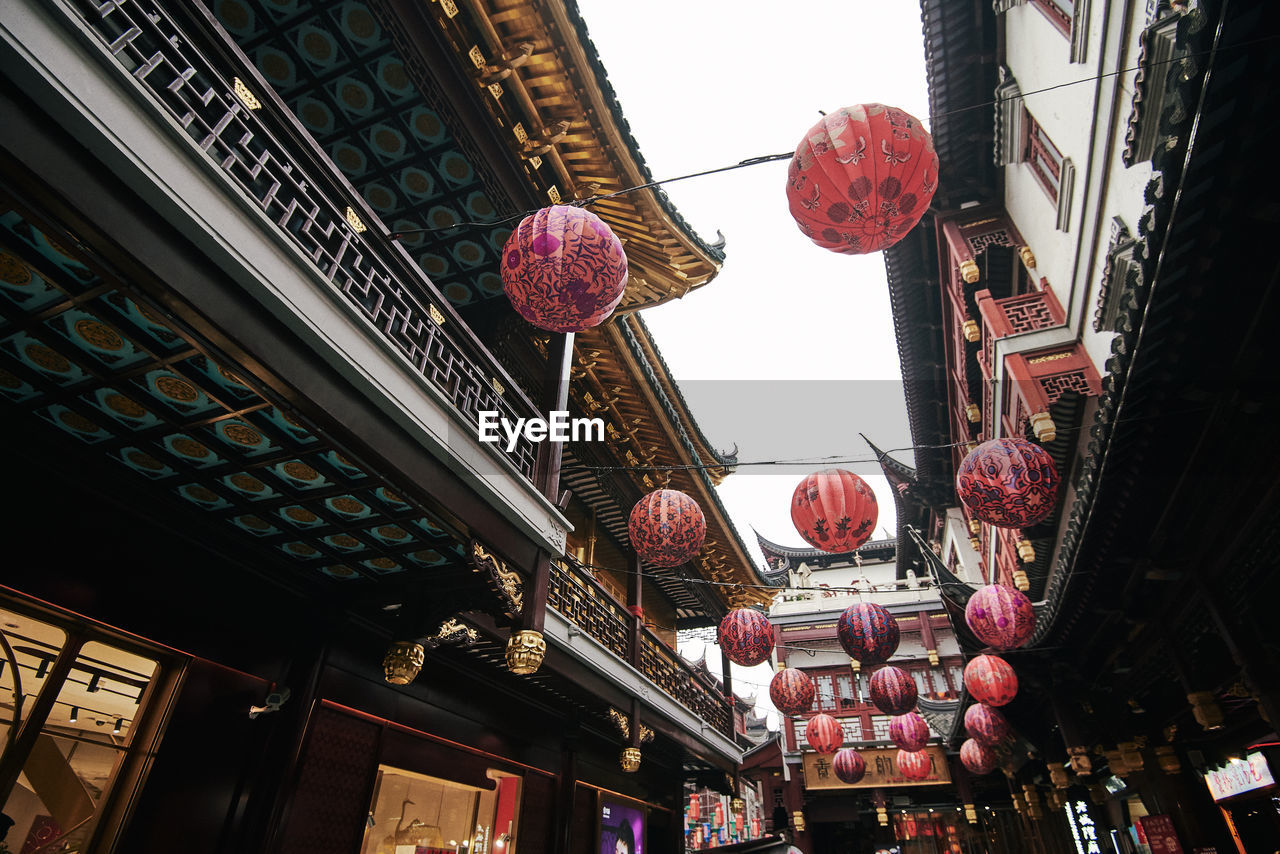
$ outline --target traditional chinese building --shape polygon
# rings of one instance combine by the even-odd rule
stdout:
[[[0,8],[0,99],[0,382],[8,447],[6,522],[16,535],[3,583],[0,684],[14,713],[0,767],[0,796],[10,850],[278,852],[588,852],[629,835],[655,853],[683,848],[683,783],[699,775],[730,781],[744,753],[730,687],[687,665],[673,650],[676,627],[714,624],[729,607],[763,602],[759,577],[712,490],[735,463],[703,438],[637,312],[709,283],[724,253],[695,235],[659,191],[615,196],[595,208],[625,241],[632,276],[617,317],[578,337],[540,333],[518,320],[502,296],[497,257],[521,211],[643,184],[649,177],[574,4],[130,0],[110,3],[19,1]],[[708,518],[707,546],[695,561],[666,571],[642,566],[628,544],[625,517],[641,494],[666,483],[696,498]],[[607,442],[484,444],[476,431],[481,411],[516,419],[557,410],[604,420]],[[654,467],[697,465],[656,481]]]
[[[1268,609],[1275,577],[1273,476],[1280,458],[1265,436],[1279,401],[1263,357],[1261,332],[1277,319],[1270,285],[1222,289],[1219,282],[1270,283],[1277,272],[1273,254],[1257,251],[1269,230],[1250,199],[1269,198],[1277,181],[1246,168],[1274,124],[1275,94],[1263,83],[1274,70],[1275,54],[1254,40],[1277,29],[1273,8],[1212,2],[1113,4],[1035,0],[970,7],[923,0],[933,137],[942,163],[939,191],[920,228],[885,253],[916,456],[902,563],[922,562],[943,586],[966,654],[981,649],[958,617],[970,592],[984,582],[1017,586],[1035,603],[1036,632],[1025,648],[1009,655],[1022,687],[1005,712],[1018,734],[977,813],[996,850],[1132,851],[1134,838],[1156,850],[1265,851],[1277,839],[1274,810],[1257,807],[1267,791],[1267,743],[1275,740],[1275,633]],[[1052,456],[1063,480],[1058,500],[1045,520],[1024,530],[994,528],[967,515],[952,491],[956,467],[974,443],[1010,435],[1037,442]],[[1258,785],[1239,790],[1213,783],[1232,764],[1258,770]],[[1245,451],[1249,475],[1224,460],[1227,447]],[[953,748],[965,737],[959,724],[946,737]]]

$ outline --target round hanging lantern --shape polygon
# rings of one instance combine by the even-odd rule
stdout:
[[[836,753],[832,763],[833,770],[838,778],[845,783],[852,785],[861,781],[866,774],[866,764],[864,758],[854,749],[845,748],[840,750]]]
[[[899,748],[906,751],[919,751],[925,747],[930,737],[930,731],[927,723],[922,716],[915,712],[909,712],[905,714],[895,716],[891,719],[889,727],[889,738]]]
[[[840,644],[851,658],[865,664],[880,664],[890,659],[898,647],[900,639],[900,631],[896,619],[882,606],[871,603],[857,603],[846,609],[838,620],[837,633]]]
[[[899,750],[896,756],[896,763],[899,773],[909,781],[922,781],[928,778],[932,769],[932,762],[929,754],[925,751],[913,751]]]
[[[844,740],[844,734],[840,724],[833,716],[826,714],[819,714],[810,718],[805,728],[805,737],[810,747],[818,753],[825,755],[833,754],[842,747]]]
[[[501,274],[504,290],[516,311],[536,327],[553,332],[575,332],[597,326],[608,318],[622,298],[627,281],[627,260],[621,243],[608,226],[594,213],[575,206],[553,205],[524,218],[511,234],[504,247]]]
[[[970,695],[976,700],[990,706],[1004,706],[1016,696],[1018,688],[1018,681],[1012,666],[998,656],[984,654],[975,657],[965,667],[963,677],[964,684]]]
[[[998,710],[984,704],[979,703],[971,706],[966,710],[964,717],[964,723],[966,731],[971,738],[990,747],[996,746],[1008,735],[1009,729],[1008,722]]]
[[[688,562],[700,552],[706,535],[706,521],[702,511],[694,499],[677,490],[661,489],[647,494],[634,505],[629,518],[628,529],[632,545],[645,563],[659,567],[673,567]]]
[[[878,518],[878,506],[872,489],[859,476],[842,469],[829,469],[811,474],[799,483],[793,494],[791,513],[793,523],[802,537],[813,546],[828,553],[842,553],[854,551],[870,538]]]
[[[793,668],[786,668],[778,671],[772,679],[769,688],[770,699],[780,713],[788,715],[798,715],[809,710],[813,704],[815,693],[815,687],[811,679],[803,671]]]
[[[879,251],[897,242],[916,224],[928,208],[938,183],[939,161],[931,137],[919,120],[902,110],[873,103],[845,107],[827,115],[814,125],[797,147],[788,170],[787,197],[790,210],[801,231],[818,246],[845,254],[861,254]]]
[[[996,756],[992,750],[974,739],[970,738],[963,742],[960,749],[960,759],[965,768],[975,775],[984,775],[991,772],[996,767]]]
[[[1020,591],[1004,585],[994,584],[981,588],[972,595],[966,604],[965,615],[966,624],[981,641],[998,650],[1009,650],[1022,646],[1031,638],[1035,627],[1035,616],[1030,600]]]
[[[913,710],[917,699],[917,686],[909,673],[892,665],[887,665],[875,671],[870,678],[869,691],[872,702],[883,714],[894,715],[903,715]]]
[[[721,622],[718,629],[718,642],[730,661],[745,666],[755,666],[769,659],[775,645],[775,630],[764,614],[754,609],[742,608],[730,611]]]
[[[965,457],[958,470],[956,482],[958,496],[971,515],[994,526],[1004,528],[1024,528],[1041,521],[1052,511],[1057,496],[1059,477],[1052,459],[1041,446],[1019,438],[1001,438],[982,443]]]

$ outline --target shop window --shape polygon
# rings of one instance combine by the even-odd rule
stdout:
[[[815,697],[816,707],[824,711],[832,711],[836,709],[836,702],[832,675],[817,676],[815,682],[816,688]]]
[[[836,680],[837,694],[839,708],[845,710],[857,707],[857,700],[854,694],[853,676],[850,674],[838,676]]]
[[[379,764],[372,802],[360,854],[512,854],[519,848],[518,823],[521,777],[491,769],[486,774],[494,782],[491,788],[478,787]]]
[[[5,839],[11,850],[36,851],[110,850],[109,840],[118,828],[98,826],[111,801],[126,798],[141,784],[145,756],[153,752],[159,737],[159,726],[147,716],[148,709],[165,705],[157,697],[171,694],[175,673],[162,673],[159,657],[151,657],[133,643],[122,644],[103,630],[49,613],[26,612],[16,607],[0,611],[0,703],[9,713],[0,725],[0,742],[7,744],[6,753],[22,770],[0,795],[3,813],[14,822]]]

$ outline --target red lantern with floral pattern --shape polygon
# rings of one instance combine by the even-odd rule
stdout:
[[[575,332],[596,326],[608,318],[622,298],[627,282],[627,260],[621,243],[609,227],[594,213],[576,206],[552,205],[524,218],[511,234],[504,247],[501,275],[505,292],[516,311],[534,326],[551,332]]]
[[[1032,636],[1035,629],[1035,615],[1031,602],[1024,594],[1012,587],[1000,584],[993,584],[980,589],[971,596],[966,604],[965,613],[966,624],[980,640],[998,650],[1008,650],[1023,646]]]
[[[971,738],[962,743],[960,750],[960,759],[965,768],[975,775],[984,775],[991,772],[996,767],[996,757],[992,749]]]
[[[1008,722],[998,710],[981,703],[970,706],[966,711],[964,717],[964,723],[967,734],[972,738],[985,745],[991,747],[998,745],[1008,735],[1009,727]]]
[[[1024,528],[1041,521],[1052,512],[1057,496],[1059,477],[1052,459],[1041,446],[1020,438],[1012,437],[992,440],[980,444],[964,458],[957,472],[956,481],[958,497],[972,516],[994,526],[1004,528]]]
[[[903,715],[915,708],[917,697],[917,687],[911,675],[898,667],[887,665],[875,671],[871,676],[869,684],[869,691],[872,702],[881,712],[891,715]]]
[[[706,519],[696,500],[677,490],[661,489],[647,494],[634,505],[629,518],[628,529],[632,546],[646,563],[659,567],[673,567],[688,562],[700,552],[706,536]]]
[[[720,623],[718,630],[718,642],[730,661],[745,666],[753,666],[763,663],[771,656],[775,645],[775,631],[769,620],[762,612],[746,608],[739,608],[729,612]]]
[[[857,475],[842,469],[827,469],[810,475],[800,482],[793,493],[791,512],[793,523],[802,537],[813,546],[828,553],[841,553],[854,551],[870,538],[878,518],[878,506],[872,489]]]
[[[891,717],[889,728],[889,739],[900,749],[908,751],[918,751],[923,749],[927,744],[930,737],[929,725],[917,711]]]
[[[982,654],[977,656],[965,666],[963,678],[964,684],[969,693],[974,699],[991,706],[1004,706],[1016,696],[1018,689],[1018,681],[1012,666],[998,656]]]
[[[809,676],[799,669],[791,668],[779,669],[772,679],[769,688],[770,699],[780,713],[788,715],[798,715],[810,709],[814,701],[815,687]]]
[[[897,649],[900,641],[900,631],[897,621],[887,609],[875,603],[856,603],[845,610],[837,622],[837,637],[842,647],[851,658],[865,664],[878,664],[889,660]]]
[[[821,713],[809,719],[805,729],[805,737],[810,747],[819,754],[828,755],[834,753],[842,747],[844,740],[844,734],[840,724],[833,716]]]
[[[866,764],[864,758],[855,750],[847,748],[838,751],[832,762],[833,769],[837,777],[842,781],[851,785],[856,784],[862,780],[866,772]]]
[[[798,145],[788,170],[787,196],[790,211],[801,231],[820,247],[846,254],[863,254],[881,250],[899,241],[924,215],[938,186],[939,162],[932,139],[919,120],[904,111],[874,102],[846,107],[823,116]]]
[[[924,780],[928,778],[932,769],[932,759],[927,751],[913,751],[899,750],[896,756],[896,763],[899,773],[908,780],[916,782]]]

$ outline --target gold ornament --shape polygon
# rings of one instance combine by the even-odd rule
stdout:
[[[730,802],[730,808],[733,813],[742,813],[745,808],[745,801],[740,797],[733,797]]]
[[[1221,729],[1224,722],[1224,715],[1215,698],[1213,692],[1205,691],[1189,693],[1186,700],[1191,704],[1196,721],[1207,731]]]
[[[972,423],[978,423],[982,420],[981,409],[976,403],[968,403],[965,410],[967,419]]]
[[[546,650],[546,643],[541,633],[533,630],[520,630],[511,635],[506,650],[506,659],[509,669],[517,675],[529,675],[538,670],[545,656]]]
[[[628,747],[622,750],[619,761],[621,769],[625,772],[630,773],[636,772],[640,767],[642,755],[640,748]]]
[[[935,649],[929,649],[927,652],[928,659],[931,666],[938,666],[940,662],[939,652]]]
[[[970,319],[963,321],[962,328],[963,336],[967,342],[974,343],[980,341],[981,335],[981,331],[979,326],[976,321]]]
[[[981,521],[976,519],[970,519],[968,522],[968,527],[971,534],[977,537],[981,532]]]
[[[1015,588],[1024,593],[1028,591],[1030,587],[1030,583],[1027,573],[1023,570],[1019,568],[1012,571],[1012,578]]]
[[[382,663],[385,681],[397,685],[405,685],[410,683],[418,676],[425,659],[425,649],[421,644],[410,641],[396,641],[388,648]]]
[[[1031,542],[1027,539],[1020,539],[1017,544],[1017,553],[1022,562],[1027,563],[1035,562],[1036,557],[1035,550]]]
[[[978,824],[978,817],[975,805],[971,803],[966,803],[964,806],[964,814],[967,821],[971,824]]]
[[[1023,264],[1027,267],[1032,269],[1036,268],[1036,259],[1032,251],[1029,246],[1023,245],[1018,248],[1018,252]]]
[[[1056,426],[1048,412],[1041,412],[1030,415],[1030,420],[1033,429],[1033,432],[1037,440],[1043,443],[1053,442],[1056,438]]]
[[[883,826],[888,826],[889,820],[887,813],[887,808],[883,806],[877,806],[876,809],[878,825]]]
[[[1048,768],[1050,779],[1054,786],[1059,789],[1064,789],[1069,787],[1070,783],[1068,774],[1065,768],[1056,763],[1050,763]]]
[[[980,278],[980,273],[978,265],[975,261],[970,259],[962,261],[959,268],[963,281],[968,284],[974,284],[978,282]]]
[[[1078,776],[1088,776],[1092,774],[1091,762],[1088,756],[1088,748],[1081,746],[1067,748],[1070,763],[1072,771]]]
[[[792,825],[797,832],[804,832],[806,828],[804,813],[800,811],[794,811]]]

